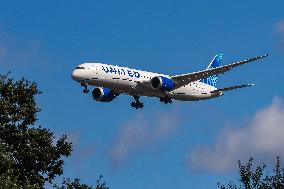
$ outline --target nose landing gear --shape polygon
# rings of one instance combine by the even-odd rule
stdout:
[[[133,102],[131,102],[131,106],[137,109],[145,107],[144,106],[144,104],[139,101],[139,96],[135,95],[136,96],[133,96],[135,101]]]
[[[89,92],[88,87],[87,89],[87,84],[85,83],[81,83],[81,87],[82,85],[84,87],[83,92],[84,94],[85,92],[85,94]]]

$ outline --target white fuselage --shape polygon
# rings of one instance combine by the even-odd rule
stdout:
[[[72,75],[72,79],[84,84],[107,88],[114,90],[117,93],[122,93],[132,95],[144,96],[155,97],[168,97],[172,99],[186,101],[200,100],[212,98],[217,97],[221,95],[220,93],[210,93],[215,90],[216,88],[202,82],[196,81],[169,92],[155,89],[145,90],[139,90],[138,83],[142,82],[149,81],[154,77],[159,76],[163,76],[169,78],[171,77],[168,75],[161,74],[122,67],[110,65],[99,63],[85,63],[80,65],[73,71]]]

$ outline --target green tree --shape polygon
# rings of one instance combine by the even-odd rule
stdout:
[[[109,186],[108,188],[105,181],[102,181],[103,177],[101,174],[98,180],[97,179],[97,184],[96,189],[109,189]]]
[[[73,181],[72,182],[69,178],[67,179],[64,178],[61,186],[59,186],[55,185],[54,187],[58,189],[75,189],[73,188],[78,189],[90,189],[93,188],[84,184],[80,184],[80,180],[78,178]],[[96,189],[110,189],[107,186],[105,181],[103,181],[103,177],[101,174],[97,180],[97,182]]]
[[[35,100],[36,96],[41,93],[38,89],[36,82],[30,82],[25,79],[15,81],[7,75],[0,75],[0,188],[44,188],[44,186],[47,182],[52,183],[56,176],[63,174],[64,157],[70,156],[72,149],[71,143],[67,141],[66,134],[57,139],[52,131],[39,125],[37,127],[37,115],[40,110]],[[75,187],[80,185],[78,178],[73,181],[67,179],[65,183],[73,183]]]
[[[72,181],[70,178],[63,178],[63,181],[61,186],[54,185],[54,188],[61,189],[75,189],[73,188],[78,189],[91,189],[92,187],[80,183],[80,179],[77,178]]]
[[[243,189],[241,188],[248,189],[284,189],[284,168],[281,166],[280,159],[279,155],[276,159],[276,163],[275,168],[271,171],[266,171],[266,165],[257,166],[253,166],[253,158],[250,158],[248,162],[245,165],[241,164],[241,161],[238,161],[240,178],[239,181],[239,185],[231,181],[227,186],[219,184],[218,182],[218,187],[221,189]]]

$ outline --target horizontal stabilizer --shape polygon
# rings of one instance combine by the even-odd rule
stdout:
[[[226,91],[233,90],[246,87],[253,86],[255,85],[253,84],[243,84],[245,85],[241,85],[229,87],[215,90],[213,91],[211,91],[211,93],[215,93],[222,92]]]

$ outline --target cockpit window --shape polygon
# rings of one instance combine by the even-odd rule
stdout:
[[[86,69],[83,67],[76,67],[76,69]]]

